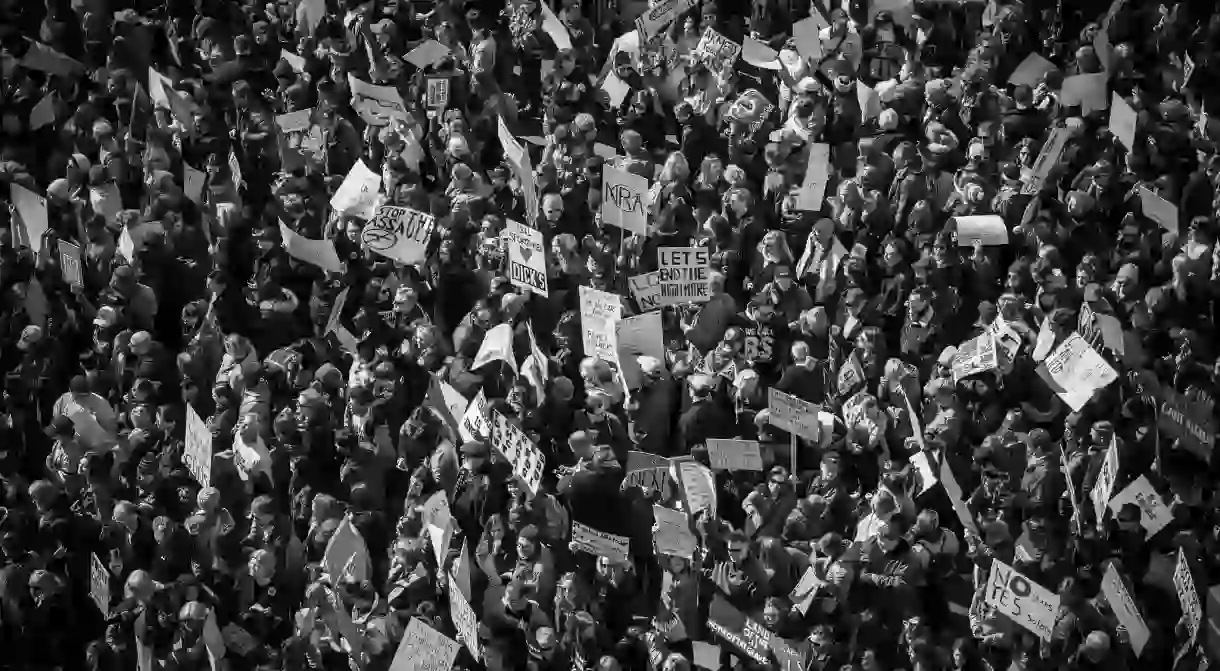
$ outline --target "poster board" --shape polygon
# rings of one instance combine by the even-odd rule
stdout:
[[[1158,533],[1171,523],[1173,518],[1172,511],[1161,496],[1155,490],[1146,475],[1142,475],[1110,499],[1108,506],[1116,515],[1124,505],[1130,503],[1139,507],[1141,515],[1140,522],[1149,539]]]
[[[695,6],[695,0],[663,0],[646,10],[635,19],[635,26],[641,42],[648,42],[663,32],[667,26],[680,16]]]
[[[614,167],[609,163],[604,163],[603,171],[601,214],[603,223],[615,226],[642,237],[648,235],[648,217],[646,204],[649,185],[647,178]]]
[[[1102,590],[1106,598],[1119,622],[1127,631],[1132,649],[1137,657],[1141,655],[1150,637],[1150,632],[1143,617],[1131,596],[1126,582],[1123,577],[1117,570],[1113,562],[1108,562],[1102,582]]]
[[[715,470],[737,470],[760,471],[764,470],[763,461],[758,441],[708,438],[707,447],[711,468]]]
[[[1113,491],[1120,465],[1116,438],[1112,437],[1104,457],[1094,485],[1090,493],[1090,498],[1094,508],[1095,518],[1098,522],[1103,521],[1109,502],[1113,495]]]
[[[459,432],[463,441],[488,440],[490,433],[489,423],[486,418],[486,411],[487,403],[484,392],[481,387],[477,394],[471,401],[462,416],[459,423]]]
[[[805,175],[800,188],[796,196],[795,209],[815,212],[820,210],[823,204],[831,172],[830,157],[830,145],[823,143],[815,143],[810,146]]]
[[[811,441],[818,441],[820,433],[820,425],[818,417],[820,406],[770,387],[768,391],[768,407],[770,411],[769,424]]]
[[[450,612],[459,640],[464,644],[475,660],[480,660],[482,649],[478,636],[479,624],[477,616],[468,600],[459,587],[460,581],[452,570],[449,575],[448,587]]]
[[[627,455],[626,474],[622,487],[635,486],[643,488],[650,488],[661,493],[662,502],[671,501],[675,493],[675,482],[670,478],[669,465],[669,459],[641,451],[629,451]]]
[[[431,110],[442,110],[448,107],[450,99],[450,79],[447,77],[431,77],[426,80],[427,84],[426,93],[426,106]]]
[[[399,206],[383,205],[376,209],[374,218],[363,227],[360,233],[361,245],[382,256],[407,265],[421,264],[427,257],[428,246],[437,221],[433,215],[409,208]]]
[[[711,297],[710,286],[709,250],[702,247],[659,247],[658,251],[660,296],[661,305],[675,305],[685,303],[700,303],[709,301]]]
[[[505,230],[507,255],[509,263],[509,280],[515,286],[548,297],[549,293],[546,258],[546,251],[543,232],[512,220],[507,220]]]
[[[582,333],[582,343],[586,356],[595,356],[606,362],[617,363],[618,359],[617,349],[616,324],[621,319],[622,311],[621,301],[618,295],[581,285],[579,289],[579,305]]]
[[[984,594],[985,603],[1007,616],[1014,622],[1047,642],[1051,641],[1052,631],[1059,610],[1060,596],[1033,582],[999,559],[993,559]]]
[[[985,331],[978,336],[961,344],[952,361],[951,369],[955,383],[970,376],[999,368],[999,359],[994,336],[990,331]]]

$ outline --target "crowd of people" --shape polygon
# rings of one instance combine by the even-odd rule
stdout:
[[[1213,3],[1188,1],[880,0],[827,5],[820,0],[664,0],[640,5],[547,0],[78,2],[0,3],[0,200],[0,369],[0,669],[16,671],[478,671],[800,671],[1203,670],[1220,659],[1220,535],[1216,458],[1220,196],[1220,16]]]

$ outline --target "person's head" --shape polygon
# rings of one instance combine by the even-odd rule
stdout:
[[[732,561],[737,564],[743,563],[750,557],[751,551],[751,547],[749,537],[743,532],[736,530],[731,530],[726,536],[726,544],[728,553]]]

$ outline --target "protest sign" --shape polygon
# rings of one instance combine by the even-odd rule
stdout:
[[[478,638],[479,624],[478,619],[468,600],[460,588],[461,583],[457,575],[451,570],[448,583],[449,604],[451,616],[459,639],[467,648],[476,661],[481,659],[481,646]]]
[[[624,562],[628,560],[629,554],[630,538],[597,530],[573,520],[571,543],[576,549],[598,557],[603,557],[618,562]]]
[[[344,267],[336,252],[333,241],[329,240],[313,240],[300,235],[289,228],[281,221],[279,225],[282,245],[289,255],[298,260],[314,265],[327,271],[337,273],[342,272]]]
[[[470,366],[470,370],[476,370],[494,361],[501,361],[509,365],[516,373],[518,366],[514,351],[514,333],[512,325],[504,323],[496,326],[486,332],[480,348]]]
[[[224,643],[224,647],[238,656],[245,656],[254,651],[259,645],[259,641],[245,629],[235,623],[230,622],[219,632]]]
[[[642,236],[648,235],[647,226],[647,214],[645,200],[649,188],[648,180],[644,177],[613,167],[609,162],[603,165],[603,180],[601,214],[603,223],[616,226],[634,234]]]
[[[602,82],[600,89],[605,95],[612,109],[616,109],[620,107],[625,98],[630,92],[630,86],[616,75],[614,72],[610,72]]]
[[[993,559],[984,596],[985,603],[1009,617],[1014,622],[1047,642],[1051,641],[1052,630],[1059,610],[1060,596],[1023,576],[1008,565],[998,559]]]
[[[1182,447],[1205,461],[1209,461],[1214,448],[1216,429],[1210,403],[1191,401],[1184,396],[1169,388],[1162,388],[1160,392],[1161,402],[1158,415],[1158,428],[1171,438],[1177,439]]]
[[[43,237],[49,227],[47,199],[35,193],[16,183],[11,183],[10,188],[10,198],[13,208],[17,213],[22,225],[23,235],[17,237],[14,242],[20,242],[31,248],[36,255],[41,253]]]
[[[450,53],[450,49],[437,41],[429,39],[405,55],[404,60],[419,69],[423,69],[438,62]]]
[[[396,651],[389,671],[452,671],[453,663],[460,648],[460,644],[435,630],[418,618],[413,617],[406,628],[399,646]]]
[[[822,60],[823,50],[819,34],[825,23],[819,12],[814,11],[810,17],[801,20],[793,25],[793,35],[795,39],[795,47],[799,55],[805,59],[812,59],[816,62]]]
[[[715,518],[717,513],[717,502],[715,480],[713,473],[710,469],[695,461],[692,456],[670,458],[670,476],[680,487],[683,496],[686,502],[686,510],[692,516],[702,510],[707,510],[710,517]]]
[[[655,272],[629,277],[629,287],[640,312],[645,312],[661,309],[659,272]]]
[[[910,455],[909,460],[912,465],[915,466],[915,473],[917,476],[917,486],[915,492],[917,497],[935,486],[939,481],[933,464],[929,459],[929,453],[921,450]]]
[[[1066,77],[1063,81],[1060,92],[1060,102],[1065,107],[1080,106],[1082,115],[1086,116],[1095,111],[1105,110],[1110,102],[1107,90],[1108,74],[1102,71],[1101,73],[1082,74]]]
[[[344,180],[330,200],[330,206],[334,211],[368,220],[374,217],[382,181],[381,175],[370,170],[363,160],[357,160],[346,176]]]
[[[661,34],[667,26],[679,16],[690,10],[695,4],[695,0],[663,0],[649,8],[636,18],[635,25],[641,41],[646,43]]]
[[[1058,69],[1054,64],[1039,54],[1031,52],[1017,67],[1010,76],[1008,82],[1014,86],[1025,84],[1032,89],[1038,86],[1045,75]]]
[[[818,417],[820,406],[778,390],[773,387],[768,390],[769,423],[783,430],[812,441],[818,441],[820,429]]]
[[[504,155],[516,178],[523,194],[526,206],[526,211],[532,221],[539,214],[539,206],[532,164],[528,153],[511,133],[502,117],[497,117],[497,133]]]
[[[1016,359],[1018,353],[1024,343],[1023,338],[1002,317],[998,316],[988,325],[987,330],[993,337],[999,359],[1001,371],[1005,373],[1011,372],[1012,366]]]
[[[1141,654],[1150,637],[1150,632],[1143,618],[1131,596],[1123,576],[1117,571],[1113,562],[1108,561],[1102,584],[1102,590],[1106,598],[1119,622],[1127,631],[1132,649],[1138,658]]]
[[[90,595],[104,619],[109,616],[111,595],[110,584],[111,575],[106,565],[96,553],[90,553]]]
[[[709,26],[704,32],[694,52],[695,56],[707,62],[707,66],[710,71],[717,74],[732,70],[742,50],[742,46],[722,35]]]
[[[1089,402],[1096,391],[1104,388],[1117,379],[1117,372],[1078,334],[1073,332],[1049,354],[1044,362],[1038,366],[1037,372],[1074,411],[1078,412]]]
[[[514,474],[524,483],[532,494],[538,493],[546,461],[542,452],[524,432],[500,413],[493,410],[489,419],[490,436],[494,448],[504,456],[513,467]]]
[[[65,282],[73,286],[84,287],[83,272],[81,261],[81,246],[62,240],[58,240],[58,249],[60,269]]]
[[[790,600],[802,615],[806,614],[818,592],[826,583],[819,575],[816,560],[805,571],[789,596]]]
[[[707,643],[700,641],[693,641],[693,659],[695,667],[709,671],[719,671],[721,668],[721,649],[716,645]]]
[[[710,605],[708,615],[708,625],[710,630],[757,664],[768,665],[771,634],[759,623],[741,612],[733,606],[722,596],[717,594]]]
[[[740,470],[763,471],[763,463],[758,441],[708,438],[707,447],[711,468],[715,470]]]
[[[674,497],[675,483],[670,477],[669,468],[670,464],[668,459],[640,451],[629,451],[627,455],[626,471],[623,486],[637,486],[643,488],[650,488],[661,493],[661,502],[668,502]]]
[[[1064,127],[1054,127],[1047,141],[1043,144],[1028,173],[1024,173],[1022,178],[1026,185],[1021,191],[1026,194],[1035,194],[1040,190],[1051,169],[1059,163],[1071,137],[1071,131]]]
[[[963,500],[962,491],[953,473],[948,460],[941,459],[939,479],[945,491],[949,498],[954,511],[963,527],[976,534],[978,533],[978,527]]]
[[[441,110],[448,107],[450,96],[450,79],[447,77],[431,77],[427,79],[426,100],[426,105],[428,109],[435,110]]]
[[[512,220],[507,220],[505,229],[506,245],[509,264],[509,279],[514,286],[534,292],[544,297],[550,296],[547,274],[546,254],[543,232]]]
[[[659,264],[658,277],[660,288],[660,300],[662,305],[672,305],[691,302],[707,302],[710,297],[709,250],[702,247],[658,247]]]
[[[999,368],[999,361],[994,337],[990,332],[986,331],[978,336],[961,344],[956,354],[953,358],[951,367],[955,383],[967,377]]]
[[[297,54],[281,48],[280,59],[286,61],[295,73],[300,74],[305,73],[306,62],[305,58]]]
[[[339,583],[344,575],[350,575],[351,579],[358,583],[368,579],[370,574],[370,559],[366,543],[354,525],[350,515],[345,516],[329,540],[325,549],[322,564],[325,571],[331,578],[334,583]]]
[[[761,93],[755,89],[748,89],[739,95],[722,117],[735,123],[734,128],[738,134],[746,133],[745,137],[754,137],[766,123],[770,121],[776,107]]]
[[[1095,483],[1090,493],[1090,498],[1093,503],[1096,521],[1100,523],[1104,520],[1105,512],[1112,496],[1119,469],[1119,458],[1116,438],[1112,437],[1096,479]]]
[[[847,394],[852,393],[865,383],[864,371],[858,355],[853,350],[848,356],[838,372],[836,380],[837,389],[840,394]]]
[[[312,119],[315,108],[311,108],[300,110],[277,116],[275,119],[276,123],[280,130],[286,133],[298,132],[307,130],[312,124]]]
[[[806,170],[794,207],[799,210],[816,211],[821,209],[824,199],[831,172],[830,155],[830,145],[823,143],[813,143],[810,147]]]
[[[1176,590],[1189,633],[1192,638],[1198,635],[1203,619],[1203,612],[1198,593],[1189,564],[1186,557],[1184,548],[1179,547],[1177,562],[1173,575],[1173,583]]]
[[[469,404],[460,421],[459,432],[464,441],[486,440],[489,436],[490,430],[486,417],[486,408],[487,404],[484,392],[482,387]]]
[[[1160,225],[1163,230],[1174,233],[1178,233],[1180,217],[1178,207],[1160,195],[1143,186],[1138,189],[1143,215]]]
[[[426,258],[429,243],[437,221],[433,215],[409,208],[398,206],[382,205],[376,209],[375,217],[361,229],[360,238],[363,246],[387,258],[409,265],[421,264]]]
[[[566,25],[556,15],[551,7],[545,3],[538,3],[541,20],[541,28],[552,40],[558,50],[572,50],[573,47],[570,34]]]
[[[953,221],[956,226],[958,245],[962,247],[972,247],[976,241],[985,246],[998,246],[1007,245],[1009,241],[1008,230],[1002,217],[995,215],[973,215],[969,216],[953,216]]]
[[[654,519],[653,538],[656,552],[691,559],[698,545],[698,541],[690,528],[689,518],[685,513],[661,506],[654,505],[653,510]]]
[[[435,493],[424,502],[421,512],[421,520],[428,533],[439,566],[443,566],[453,533],[453,518],[450,509],[446,492],[442,490]]]
[[[1138,117],[1136,111],[1116,92],[1111,94],[1110,115],[1108,126],[1112,134],[1130,151],[1134,149],[1138,122]]]
[[[666,352],[663,336],[663,324],[660,312],[654,312],[623,319],[616,324],[616,335],[617,351],[620,359],[624,359],[624,354],[639,356],[650,356],[664,363]]]
[[[607,362],[614,363],[618,362],[616,339],[616,324],[621,318],[621,301],[617,295],[581,285],[579,289],[579,303],[582,331],[582,342],[586,355],[595,356]]]
[[[197,204],[201,204],[203,191],[206,181],[206,173],[195,169],[186,163],[183,163],[184,183],[184,195],[193,202]]]
[[[1107,506],[1116,514],[1128,503],[1138,506],[1141,514],[1140,523],[1150,538],[1169,525],[1173,517],[1172,512],[1161,496],[1155,490],[1145,474],[1140,476],[1120,492],[1112,497]]]
[[[882,105],[878,92],[873,88],[857,80],[856,85],[856,92],[857,100],[862,112],[863,120],[866,122],[878,117],[882,110]]]
[[[351,105],[365,123],[374,126],[386,126],[396,119],[408,123],[409,117],[404,102],[396,87],[375,85],[363,81],[349,73],[348,80],[351,96]]]
[[[185,442],[183,456],[183,460],[188,470],[201,487],[209,487],[212,467],[212,434],[205,423],[192,406],[188,404],[186,410]]]

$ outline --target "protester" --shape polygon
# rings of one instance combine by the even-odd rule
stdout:
[[[0,670],[58,670],[731,670],[1199,669],[1220,661],[1220,498],[1216,497],[1217,292],[1220,287],[1220,130],[1208,115],[1220,102],[1220,19],[1213,2],[1018,2],[1013,0],[814,2],[562,2],[204,2],[177,4],[5,3],[0,9],[2,180],[0,367],[5,375],[0,428]]]

